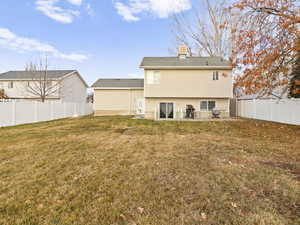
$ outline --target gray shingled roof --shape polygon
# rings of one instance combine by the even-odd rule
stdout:
[[[222,59],[221,57],[188,57],[184,59],[182,59],[178,57],[145,57],[142,62],[141,64],[141,68],[146,68],[148,67],[153,68],[158,67],[156,68],[168,67],[172,67],[176,68],[177,67],[185,67],[183,68],[190,67],[226,67],[231,66],[230,62]]]
[[[94,88],[144,88],[144,79],[99,79],[91,86]]]
[[[40,76],[40,72],[26,71],[11,71],[4,73],[0,74],[0,80],[2,79],[6,80],[13,79],[13,80],[18,79],[22,80],[23,79],[34,79],[35,77],[37,78]],[[75,70],[50,70],[46,72],[49,79],[58,79],[68,74],[77,71]]]

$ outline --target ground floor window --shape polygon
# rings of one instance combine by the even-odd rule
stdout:
[[[203,111],[212,111],[216,106],[216,101],[201,101],[200,104],[200,110]]]
[[[160,115],[160,119],[173,119],[174,117],[174,103],[160,103],[160,112],[159,110],[160,114],[158,115]]]

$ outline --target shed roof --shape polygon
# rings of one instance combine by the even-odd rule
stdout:
[[[99,79],[91,86],[94,88],[132,88],[144,88],[144,79]]]

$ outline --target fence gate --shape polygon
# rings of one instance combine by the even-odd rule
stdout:
[[[232,98],[234,99],[230,99],[230,117],[235,117],[239,116],[237,114],[237,99],[236,99]]]

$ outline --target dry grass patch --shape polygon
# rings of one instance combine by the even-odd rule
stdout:
[[[127,117],[84,117],[84,118],[61,120],[51,122],[0,129],[0,224],[49,225],[53,224],[112,225],[213,225],[217,224],[264,225],[300,224],[300,127],[250,120],[215,122],[158,122],[143,120],[133,120]]]

